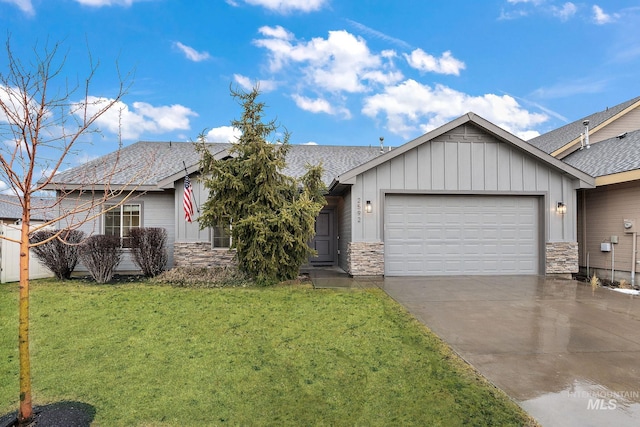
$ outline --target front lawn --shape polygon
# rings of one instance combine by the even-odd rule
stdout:
[[[527,425],[530,419],[509,399],[482,380],[433,335],[380,290],[341,292],[286,287],[251,289],[186,289],[142,284],[102,285],[41,281],[32,283],[31,311],[32,361],[34,400],[37,405],[64,400],[81,401],[96,407],[95,425],[106,426],[313,425],[362,426],[412,425],[421,426],[490,425]],[[0,285],[0,415],[17,409],[18,375],[17,329],[17,285]]]

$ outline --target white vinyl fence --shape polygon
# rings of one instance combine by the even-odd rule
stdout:
[[[19,244],[5,239],[0,239],[0,283],[14,282],[19,280]],[[52,272],[44,267],[30,251],[30,279],[35,279],[55,276]],[[0,235],[16,239],[20,239],[20,226],[8,224],[0,224]]]

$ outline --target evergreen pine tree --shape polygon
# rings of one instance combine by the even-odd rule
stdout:
[[[240,119],[232,121],[232,126],[241,130],[241,136],[229,150],[229,156],[224,159],[217,159],[208,151],[205,142],[198,145],[202,158],[201,162],[205,186],[209,191],[209,197],[203,205],[199,223],[202,228],[231,223],[233,246],[237,251],[239,269],[248,274],[261,284],[271,284],[296,277],[300,267],[313,251],[307,244],[314,237],[315,219],[326,202],[323,195],[325,188],[322,179],[322,165],[308,166],[307,172],[299,181],[282,173],[286,165],[286,156],[289,150],[289,133],[285,131],[282,139],[270,144],[268,137],[279,129],[274,121],[263,122],[264,103],[256,101],[260,93],[256,87],[250,92],[232,91],[232,96],[242,105],[243,113]]]

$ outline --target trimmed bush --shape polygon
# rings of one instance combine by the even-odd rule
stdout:
[[[81,246],[80,260],[86,266],[94,280],[99,283],[106,283],[110,281],[113,276],[115,268],[119,265],[122,256],[121,239],[115,236],[101,235],[94,235],[86,239]]]
[[[168,256],[166,248],[167,233],[164,228],[135,228],[130,230],[129,235],[133,259],[146,277],[154,277],[163,272],[168,262]]]
[[[150,283],[159,284],[167,284],[178,287],[204,288],[243,287],[251,286],[253,284],[250,278],[234,267],[214,267],[210,268],[202,267],[176,267],[168,271],[166,271],[152,279]]]
[[[85,234],[83,231],[65,229],[63,230],[41,230],[34,233],[30,236],[30,244],[42,243],[37,246],[32,247],[31,250],[40,262],[55,275],[56,279],[63,280],[70,279],[72,273],[77,265],[79,257],[80,244],[84,238]]]

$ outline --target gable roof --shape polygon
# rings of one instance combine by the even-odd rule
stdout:
[[[142,191],[152,191],[173,188],[174,182],[184,177],[186,168],[189,175],[199,170],[200,155],[196,150],[193,142],[146,142],[142,141],[122,148],[119,152],[113,152],[79,166],[57,174],[48,189],[77,189],[89,187],[96,190],[103,189],[108,182],[111,187],[131,189],[136,188]],[[324,169],[323,180],[327,186],[335,176],[375,157],[380,155],[380,148],[361,146],[291,145],[286,159],[287,165],[283,173],[296,178],[303,176],[306,171],[305,164],[317,164],[321,161]],[[216,154],[225,152],[233,145],[226,143],[207,143],[210,153]]]
[[[405,144],[352,169],[338,176],[330,186],[330,190],[334,189],[339,190],[342,186],[355,184],[356,176],[409,151],[422,144],[440,136],[464,124],[471,123],[475,125],[499,139],[525,152],[560,171],[580,180],[580,188],[590,188],[594,186],[594,179],[587,174],[553,157],[474,113],[470,112],[452,121]]]
[[[47,189],[56,189],[63,188],[70,189],[89,188],[103,189],[105,184],[127,188],[137,187],[141,190],[156,190],[156,185],[161,179],[180,172],[184,176],[184,165],[190,166],[199,162],[200,156],[196,151],[193,143],[157,142],[145,142],[141,141],[124,147],[120,150],[105,155],[81,165],[57,174]],[[220,151],[230,144],[212,144],[212,146],[221,146]]]
[[[581,170],[596,178],[596,185],[603,185],[640,179],[640,129],[632,132],[627,132],[617,137],[607,139],[591,145],[589,149],[582,149],[574,152],[563,159],[564,162]]]
[[[555,156],[565,150],[580,143],[580,139],[585,127],[582,122],[589,119],[589,134],[596,132],[612,121],[626,114],[640,105],[640,96],[607,109],[590,115],[544,134],[530,140],[528,142],[545,152]]]

